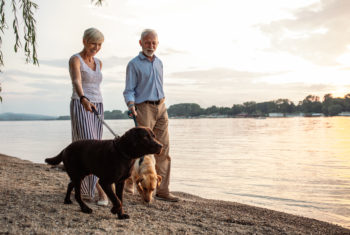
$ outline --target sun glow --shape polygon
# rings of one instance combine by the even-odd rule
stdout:
[[[349,89],[348,89],[341,87],[335,90],[336,91],[331,92],[333,98],[344,98],[345,96],[346,95],[350,93]]]

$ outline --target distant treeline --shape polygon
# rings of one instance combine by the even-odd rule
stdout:
[[[125,111],[123,112],[119,110],[114,110],[112,111],[104,111],[104,119],[127,119],[128,117],[128,111]],[[69,120],[70,118],[70,116],[60,116],[56,119],[61,120]]]
[[[170,117],[177,117],[181,116],[186,117],[207,116],[214,115],[235,116],[239,115],[246,116],[266,116],[270,113],[281,113],[285,114],[300,113],[308,114],[317,113],[321,113],[327,116],[335,116],[342,112],[350,111],[350,93],[343,98],[333,98],[331,94],[324,95],[322,102],[318,96],[308,95],[304,100],[299,102],[297,105],[287,99],[278,99],[273,101],[261,102],[259,103],[252,101],[241,104],[235,104],[231,107],[220,107],[214,106],[204,109],[197,104],[193,103],[177,104],[169,107],[168,112]]]
[[[208,108],[201,108],[197,103],[184,103],[172,105],[168,108],[168,113],[170,117],[188,117],[211,116],[240,116],[238,115],[247,116],[266,116],[270,113],[281,113],[285,114],[300,113],[308,114],[317,113],[321,113],[327,116],[335,116],[342,112],[350,112],[350,93],[341,98],[333,98],[331,94],[325,94],[321,102],[320,96],[308,95],[305,99],[295,104],[288,99],[279,99],[272,101],[262,102],[258,103],[254,101],[246,102],[242,104],[235,104],[231,107],[222,107],[212,106]],[[127,111],[114,110],[112,111],[105,111],[104,114],[105,119],[128,119]],[[62,116],[57,119],[69,119],[69,116]]]

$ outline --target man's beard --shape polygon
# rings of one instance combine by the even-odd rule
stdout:
[[[144,54],[149,57],[152,57],[154,54],[154,50],[150,50],[146,49],[147,50],[143,50]]]

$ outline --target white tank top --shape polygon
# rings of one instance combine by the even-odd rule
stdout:
[[[100,63],[98,59],[94,58],[95,63],[96,67],[95,71],[90,68],[84,61],[80,55],[79,53],[76,54],[71,57],[77,56],[80,60],[80,69],[82,81],[82,87],[84,94],[90,101],[91,102],[98,103],[102,103],[103,101],[100,89],[100,84],[102,81],[102,74],[100,68]],[[73,85],[73,90],[72,99],[80,99]]]

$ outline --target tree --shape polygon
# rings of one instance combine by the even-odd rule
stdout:
[[[256,112],[256,102],[252,101],[248,101],[250,102],[245,102],[243,103],[244,109],[245,112],[249,114],[252,114]]]
[[[344,111],[345,111],[349,112],[350,110],[350,92],[348,95],[347,93],[344,97]]]
[[[92,3],[95,2],[95,5],[100,5],[101,6],[103,1],[105,0],[98,0],[94,1],[96,0],[91,0]]]
[[[301,111],[305,113],[321,113],[322,111],[322,104],[320,101],[319,97],[317,96],[312,95],[308,95],[301,103]]]
[[[193,103],[181,103],[179,104],[171,105],[168,110],[169,117],[170,116],[187,116],[185,117],[192,116],[197,116],[201,115],[203,111],[201,107],[197,104]]]
[[[230,108],[226,107],[219,107],[219,114],[222,115],[231,115],[231,113],[232,113]]]
[[[219,113],[219,108],[214,105],[210,107],[209,107],[204,110],[204,114],[206,115],[217,114]]]
[[[34,17],[34,12],[38,7],[38,5],[30,0],[20,0],[18,4],[15,0],[11,0],[10,4],[12,8],[13,16],[12,26],[15,36],[14,51],[18,53],[18,50],[21,46],[20,31],[18,21],[18,10],[20,9],[22,13],[22,17],[24,22],[24,34],[23,38],[25,43],[24,46],[24,51],[26,58],[26,62],[28,63],[32,62],[35,66],[39,64],[37,56],[36,47],[36,26],[35,28],[36,21]],[[0,29],[2,34],[4,34],[4,29],[9,28],[6,20],[5,11],[5,0],[0,0]],[[0,50],[0,67],[4,66],[3,55],[2,50]],[[0,34],[0,49],[2,45],[2,38]]]
[[[128,118],[127,111],[126,113],[119,110],[114,110],[110,111],[105,111],[104,114],[104,118],[107,119],[126,119]]]
[[[323,100],[323,105],[322,109],[323,113],[327,116],[329,115],[329,108],[332,104],[333,106],[333,99],[332,94],[325,94]]]
[[[266,114],[274,112],[278,112],[277,111],[276,103],[272,101],[267,101],[269,102],[265,102],[257,103],[256,106],[257,113]]]
[[[339,114],[341,111],[342,113],[342,106],[339,104],[333,104],[329,106],[327,112],[328,110],[328,115],[331,116],[335,116]]]
[[[24,22],[24,37],[23,35],[24,43],[24,53],[26,57],[26,63],[33,63],[33,65],[39,65],[39,63],[36,48],[36,26],[35,28],[36,21],[34,17],[34,11],[38,9],[38,5],[30,0],[18,0],[18,2],[15,0],[7,0],[7,4],[8,2],[12,8],[13,17],[12,26],[15,36],[14,50],[17,54],[19,48],[21,47],[20,31],[18,23],[18,10],[21,10],[21,15]],[[4,65],[3,55],[1,47],[2,45],[2,35],[4,35],[4,29],[8,29],[8,25],[6,19],[9,19],[5,15],[5,0],[0,0],[0,56],[0,73],[1,69]],[[102,5],[104,0],[91,0],[91,3],[95,3],[95,5]],[[0,102],[2,102],[2,98],[0,95]],[[0,93],[1,91],[1,83],[0,85]]]
[[[37,9],[39,6],[30,0],[20,0],[21,6],[20,4],[19,9],[22,9],[22,17],[25,24],[24,27],[24,35],[23,37],[25,42],[24,49],[24,53],[26,57],[26,63],[32,62],[35,66],[39,64],[37,57],[36,48],[36,32],[34,15],[33,11]],[[13,18],[12,27],[14,31],[15,37],[14,51],[17,52],[21,46],[21,42],[19,34],[20,30],[19,30],[17,10],[18,10],[18,4],[15,0],[11,0],[10,5],[12,6]],[[5,66],[4,65],[3,54],[1,49],[2,43],[2,34],[4,34],[4,29],[8,28],[8,25],[6,21],[5,10],[5,0],[0,0],[0,32],[1,30],[0,39],[0,73],[1,71],[1,67]],[[2,98],[0,95],[0,100],[2,103]],[[1,91],[1,83],[0,85],[0,93]]]
[[[232,115],[236,115],[242,113],[244,108],[244,106],[239,104],[234,104],[231,109],[231,111]]]
[[[288,99],[279,99],[275,101],[275,103],[277,107],[277,112],[282,113],[290,113],[294,112],[295,106],[293,102]]]
[[[26,63],[32,63],[35,65],[39,65],[39,63],[36,48],[36,26],[35,28],[36,21],[34,17],[34,11],[38,9],[38,5],[30,0],[18,0],[18,3],[16,0],[6,1],[11,4],[13,16],[12,27],[15,35],[15,39],[14,50],[16,53],[21,46],[20,31],[18,21],[18,10],[21,10],[21,15],[24,22],[24,33],[23,37],[24,41],[24,51],[26,58]],[[5,16],[5,0],[0,0],[0,29],[2,34],[5,34],[4,29],[8,29],[8,25],[6,19],[9,18]],[[3,54],[1,49],[2,43],[2,38],[0,33],[0,67],[4,66]],[[91,0],[91,3],[95,3],[95,5],[102,5],[103,0]]]

